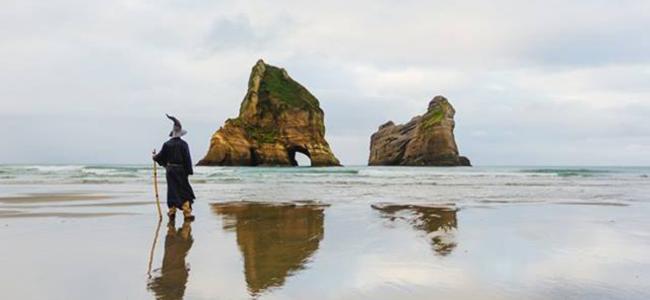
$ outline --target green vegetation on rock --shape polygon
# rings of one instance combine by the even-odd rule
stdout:
[[[247,137],[261,144],[276,143],[280,134],[277,128],[261,127],[255,126],[246,122],[241,118],[233,118],[226,121],[237,127],[243,128],[246,133]]]
[[[226,124],[230,123],[231,124],[238,127],[243,127],[244,123],[244,121],[239,117],[235,118],[230,118],[226,120]]]
[[[276,129],[272,128],[260,128],[251,126],[247,126],[245,130],[250,138],[256,141],[261,144],[271,144],[277,142],[278,137],[279,133]]]
[[[424,129],[426,130],[431,128],[440,124],[443,119],[445,114],[444,109],[441,108],[443,107],[439,107],[438,109],[433,112],[430,112],[424,115],[422,122],[420,126]]]
[[[302,109],[317,110],[319,109],[319,101],[308,91],[304,87],[287,76],[285,72],[281,69],[270,65],[266,65],[266,71],[260,86],[260,90],[268,92],[270,97],[292,107],[297,107]]]

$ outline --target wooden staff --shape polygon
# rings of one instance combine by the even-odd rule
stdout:
[[[150,250],[148,264],[147,274],[149,279],[151,279],[152,264],[153,264],[154,253],[159,235],[162,219],[159,219],[155,233],[154,239],[152,243],[152,246]]]
[[[153,163],[153,170],[154,186],[155,196],[156,200],[157,210],[160,222],[162,219],[162,215],[159,197],[157,178],[157,164],[155,160]],[[153,153],[154,157],[156,155],[156,151],[154,148]]]

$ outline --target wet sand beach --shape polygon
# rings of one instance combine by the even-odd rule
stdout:
[[[125,202],[105,201],[114,198],[108,195],[103,195],[83,193],[54,193],[50,194],[26,194],[18,196],[4,197],[0,197],[0,219],[7,218],[39,218],[46,217],[69,218],[85,218],[124,215],[132,215],[136,213],[124,212],[104,212],[100,211],[90,212],[81,212],[59,211],[57,210],[65,210],[76,207],[95,207],[99,208],[131,206],[146,205],[151,205],[151,201],[129,201]],[[52,211],[40,211],[48,208],[52,209]],[[87,202],[81,204],[76,202]]]
[[[453,174],[458,171],[435,171],[415,170],[406,176],[403,169],[387,170],[378,181],[346,168],[332,172],[233,170],[225,168],[220,171],[199,171],[195,185],[198,199],[195,205],[196,223],[158,223],[151,187],[143,181],[100,184],[3,183],[0,198],[0,238],[3,242],[0,252],[0,286],[6,299],[463,299],[647,299],[650,295],[650,206],[646,196],[648,179],[638,176],[608,178],[592,177],[526,177],[525,183],[515,174]]]
[[[108,199],[111,197],[104,195],[80,194],[71,193],[66,194],[28,194],[19,196],[11,197],[0,197],[0,203],[7,204],[14,204],[16,203],[21,204],[44,203],[49,203],[64,202],[68,203],[74,201],[87,201]]]

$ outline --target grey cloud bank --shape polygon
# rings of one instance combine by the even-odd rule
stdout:
[[[0,126],[7,128],[0,163],[148,163],[151,147],[159,147],[171,126],[164,113],[177,114],[191,133],[187,136],[196,160],[205,153],[211,133],[227,118],[235,116],[245,92],[250,68],[259,57],[284,68],[318,97],[325,112],[328,140],[344,165],[366,164],[370,134],[387,119],[402,123],[421,112],[431,98],[439,93],[448,97],[458,111],[456,136],[460,149],[478,165],[499,164],[650,165],[650,40],[645,30],[650,27],[650,3],[646,1],[462,1],[440,3],[373,1],[311,3],[288,1],[182,1],[122,1],[89,3],[85,1],[4,1],[0,19]]]

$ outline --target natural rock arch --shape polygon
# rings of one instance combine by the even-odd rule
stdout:
[[[301,153],[305,155],[309,159],[310,167],[312,163],[311,158],[311,156],[308,149],[304,147],[300,146],[292,146],[287,149],[287,151],[288,159],[292,166],[297,166],[299,165],[297,160],[296,159],[296,153]]]

